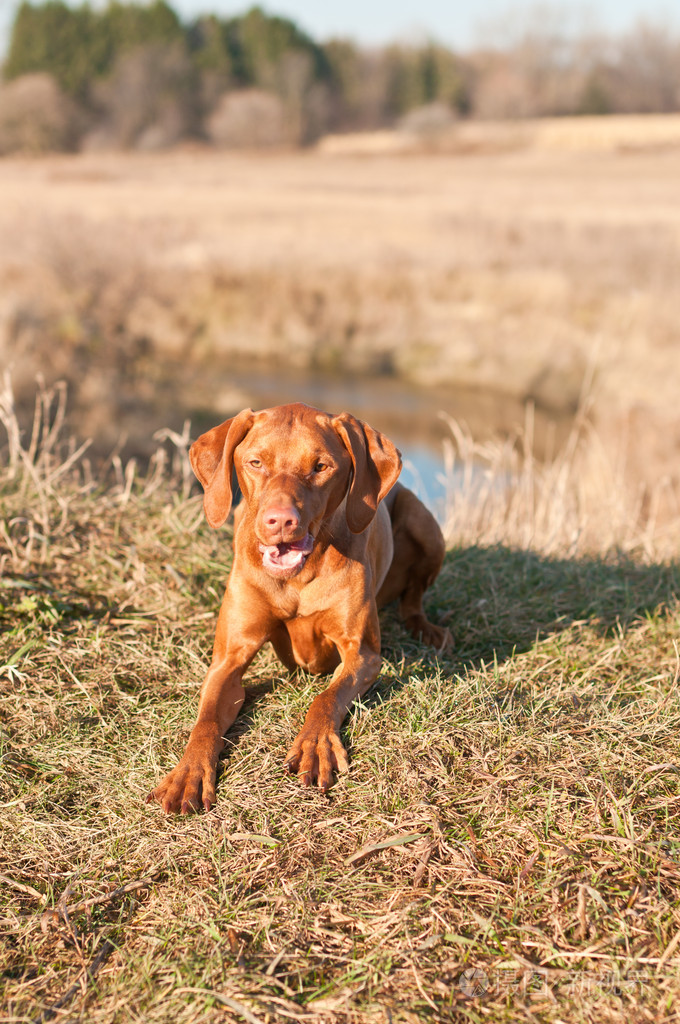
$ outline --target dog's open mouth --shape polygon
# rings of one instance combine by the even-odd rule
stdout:
[[[271,545],[265,545],[260,542],[259,548],[262,555],[262,564],[268,571],[278,576],[291,576],[301,570],[313,548],[314,539],[309,532],[304,537],[296,541]]]

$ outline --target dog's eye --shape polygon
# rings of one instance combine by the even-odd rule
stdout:
[[[258,469],[262,468],[262,463],[260,459],[256,458],[253,458],[248,461],[249,466],[254,469]]]
[[[314,467],[314,473],[320,473],[324,471],[328,468],[327,464],[321,460],[318,460]]]

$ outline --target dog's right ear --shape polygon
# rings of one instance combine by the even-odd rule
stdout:
[[[214,528],[220,527],[225,521],[230,510],[232,499],[232,489],[231,484],[233,468],[234,451],[244,438],[253,424],[254,412],[247,408],[234,417],[201,435],[192,445],[189,451],[189,455],[193,470],[204,489],[204,510],[209,525]]]

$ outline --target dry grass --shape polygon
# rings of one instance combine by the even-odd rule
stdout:
[[[680,146],[680,114],[661,114],[657,115],[628,115],[564,117],[498,121],[486,120],[465,121],[424,131],[388,130],[332,135],[320,139],[318,150],[327,156],[380,155],[429,152],[462,154],[479,153],[499,154],[521,150],[589,152],[608,152],[673,148]]]
[[[39,407],[33,439],[18,439],[8,391],[2,408],[10,439],[0,481],[0,641],[2,740],[2,1021],[177,1022],[249,1021],[327,1024],[435,1021],[593,1022],[678,1020],[680,846],[678,552],[653,530],[636,547],[631,531],[573,532],[595,506],[571,491],[577,477],[573,450],[540,471],[530,458],[514,455],[518,476],[495,479],[496,504],[465,489],[456,499],[466,509],[481,508],[478,536],[452,519],[452,549],[430,598],[431,612],[449,623],[457,643],[454,655],[437,663],[388,616],[384,620],[384,666],[378,683],[345,724],[352,771],[326,797],[302,789],[282,771],[282,760],[318,684],[309,677],[290,682],[271,654],[264,651],[250,671],[249,702],[229,737],[214,813],[170,820],[142,802],[147,790],[180,752],[191,721],[230,555],[228,534],[208,531],[184,470],[187,437],[172,437],[146,477],[116,463],[96,478],[60,445],[48,396]]]
[[[625,442],[621,442],[616,460],[591,424],[590,401],[585,395],[564,445],[545,444],[540,461],[535,455],[533,407],[527,406],[524,428],[506,440],[476,441],[464,427],[442,413],[452,435],[444,441],[444,479],[447,484],[444,532],[457,545],[507,545],[538,550],[545,555],[576,557],[583,554],[618,552],[624,556],[649,560],[675,557],[680,549],[680,488],[670,477],[661,477],[651,488],[632,477],[624,454]]]
[[[235,394],[228,375],[236,360],[249,360],[254,373],[275,376],[279,367],[388,374],[419,384],[509,397],[490,412],[487,400],[468,421],[476,441],[487,438],[489,420],[511,433],[521,403],[530,398],[544,415],[570,417],[577,406],[585,378],[592,380],[592,418],[609,461],[616,459],[621,438],[628,438],[630,479],[651,489],[664,475],[676,478],[680,420],[677,412],[680,237],[680,152],[650,150],[631,153],[519,152],[488,155],[330,158],[317,154],[238,156],[193,151],[153,156],[96,155],[0,162],[0,364],[12,367],[18,399],[30,418],[35,374],[68,381],[78,435],[92,437],[97,454],[108,454],[126,432],[130,451],[145,452],[155,429],[165,424],[179,430],[185,417],[208,424],[258,400],[257,394]]]
[[[182,152],[164,156],[85,156],[0,162],[0,184],[5,200],[0,216],[0,276],[5,289],[0,308],[0,350],[29,392],[39,364],[58,377],[70,369],[75,384],[85,377],[99,398],[104,371],[120,378],[124,371],[108,350],[146,376],[150,362],[225,364],[236,356],[260,359],[267,367],[286,362],[361,370],[384,369],[422,383],[444,382],[494,388],[556,408],[573,408],[585,370],[594,369],[601,420],[637,405],[674,413],[677,373],[673,358],[678,309],[680,151],[648,153],[527,153],[469,157],[325,158],[315,154],[259,157]],[[72,399],[85,410],[97,403],[78,393]]]

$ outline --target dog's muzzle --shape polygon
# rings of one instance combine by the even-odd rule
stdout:
[[[302,538],[293,542],[270,545],[259,544],[259,549],[262,555],[262,563],[264,568],[274,575],[284,577],[292,576],[301,570],[313,548],[314,539],[309,532]]]

